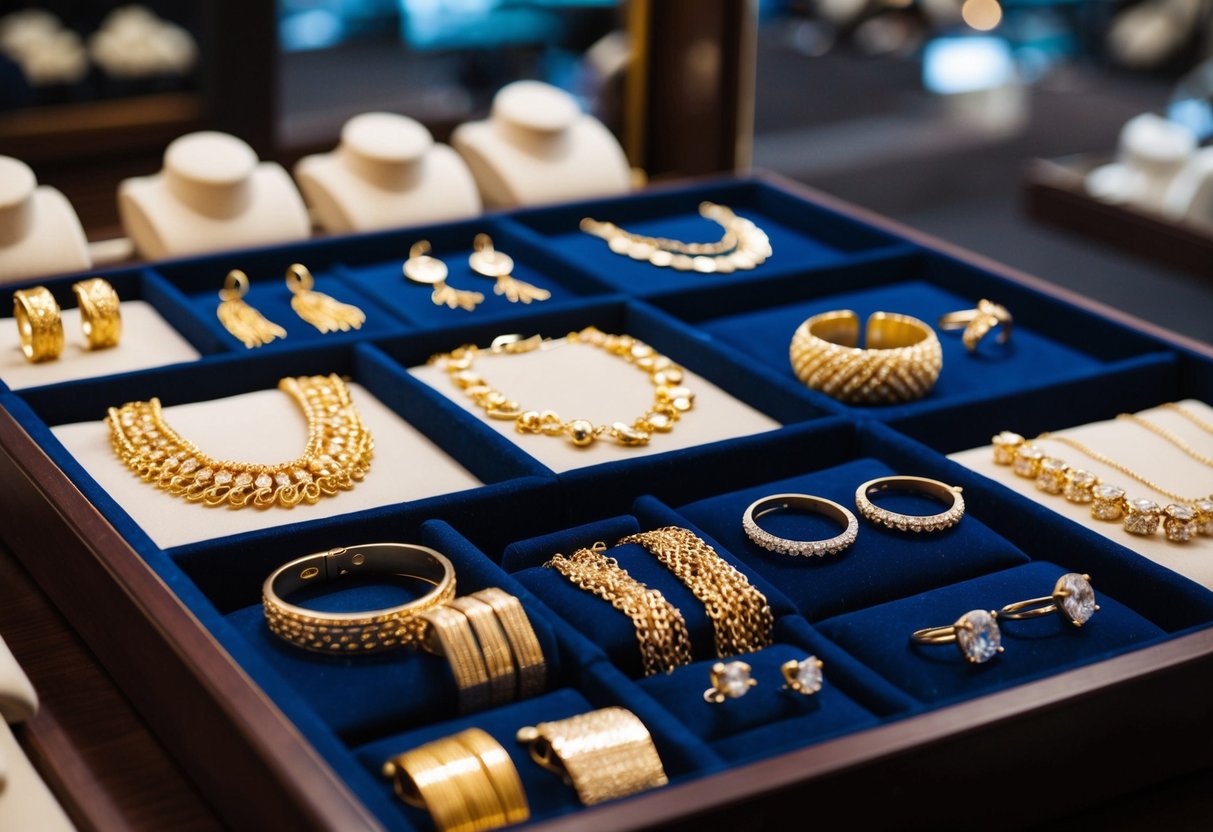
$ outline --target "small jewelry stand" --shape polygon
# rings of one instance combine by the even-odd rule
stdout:
[[[32,277],[83,270],[91,266],[88,245],[79,220],[70,204],[61,192],[48,186],[38,186],[34,172],[20,160],[0,155],[0,283],[20,280]]]
[[[581,113],[576,101],[567,93],[541,82],[519,81],[502,88],[495,96],[489,120],[461,124],[452,134],[452,143],[467,162],[487,208],[503,208],[625,193],[629,189],[630,169],[622,148],[606,127],[592,116]]]
[[[310,223],[302,198],[286,171],[277,163],[259,162],[252,148],[234,136],[216,132],[198,132],[175,139],[165,151],[163,169],[155,175],[128,179],[120,184],[118,194],[121,222],[141,256],[152,259],[304,240],[310,235]]]
[[[339,145],[332,153],[312,155],[299,160],[293,172],[309,204],[314,222],[329,233],[349,233],[474,217],[482,211],[475,181],[463,160],[449,146],[434,143],[426,128],[414,120],[400,115],[376,112],[359,115],[344,124]]]
[[[1096,198],[1117,204],[1126,203],[1145,210],[1162,211],[1168,203],[1167,192],[1195,150],[1195,137],[1184,127],[1149,113],[1144,113],[1129,120],[1120,132],[1117,162],[1092,170],[1086,177],[1087,190]]]

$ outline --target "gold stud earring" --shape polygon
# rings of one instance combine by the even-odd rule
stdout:
[[[313,326],[322,333],[360,329],[365,320],[365,314],[358,307],[338,301],[330,296],[313,290],[314,278],[310,271],[303,265],[297,263],[289,266],[286,275],[286,282],[292,294],[291,307],[303,320]]]
[[[549,291],[512,277],[514,262],[510,256],[495,249],[491,238],[488,234],[480,233],[474,239],[474,251],[469,257],[469,265],[474,272],[489,279],[495,279],[494,294],[505,297],[509,302],[528,304],[533,301],[546,301],[552,296]]]
[[[246,274],[240,270],[232,270],[226,276],[223,289],[218,293],[221,301],[216,311],[218,319],[228,332],[243,343],[249,349],[262,346],[278,338],[285,338],[287,334],[285,329],[267,319],[256,309],[243,300],[249,289],[249,282]]]
[[[484,295],[479,292],[455,289],[446,284],[448,269],[442,261],[427,254],[431,249],[429,241],[421,240],[410,248],[408,259],[403,264],[403,273],[410,280],[420,284],[434,286],[430,299],[437,306],[446,306],[452,309],[459,308],[471,311],[484,300]]]

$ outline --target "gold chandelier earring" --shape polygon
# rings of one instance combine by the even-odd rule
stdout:
[[[480,233],[474,239],[474,251],[469,257],[469,265],[474,272],[489,279],[495,279],[494,294],[505,297],[509,302],[528,304],[533,301],[547,301],[551,296],[551,292],[513,277],[514,261],[510,256],[495,249],[491,238],[488,234]]]
[[[243,343],[249,349],[262,346],[278,338],[285,338],[287,333],[284,328],[268,320],[256,309],[243,300],[249,289],[249,282],[246,274],[242,270],[230,270],[225,279],[224,288],[218,293],[221,301],[216,311],[218,319],[228,332]]]
[[[431,249],[430,243],[424,239],[410,247],[409,256],[402,268],[405,276],[415,283],[433,286],[431,301],[438,306],[446,306],[451,309],[460,308],[471,312],[485,299],[481,292],[454,289],[447,284],[448,268],[442,261],[428,254]]]
[[[360,329],[365,321],[365,314],[358,307],[338,301],[327,295],[314,290],[314,278],[310,271],[302,264],[294,263],[287,268],[286,281],[292,294],[291,307],[301,318],[322,333]]]

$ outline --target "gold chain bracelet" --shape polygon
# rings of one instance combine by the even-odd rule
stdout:
[[[267,465],[216,459],[203,453],[196,445],[185,439],[165,422],[158,397],[109,409],[106,419],[113,449],[121,461],[138,476],[174,496],[211,506],[268,508],[275,505],[291,507],[302,502],[311,503],[351,488],[368,473],[374,444],[339,375],[283,378],[277,386],[297,401],[307,421],[307,443],[301,456],[283,463]]]
[[[688,630],[681,611],[667,600],[662,593],[636,580],[613,559],[601,554],[606,545],[598,542],[593,549],[581,549],[567,557],[559,553],[544,565],[559,572],[580,588],[609,603],[632,620],[641,652],[644,676],[650,676],[662,672],[668,673],[693,661]]]
[[[566,437],[574,446],[585,447],[599,439],[608,438],[623,446],[641,446],[649,443],[654,433],[670,432],[682,415],[694,407],[694,394],[682,385],[683,369],[645,343],[626,335],[609,335],[592,326],[558,339],[544,339],[538,336],[524,339],[509,335],[496,339],[488,350],[472,345],[464,345],[451,352],[433,356],[428,363],[441,365],[456,386],[463,390],[490,419],[513,420],[519,433]],[[610,425],[596,425],[585,419],[564,420],[554,411],[523,410],[521,405],[487,383],[472,367],[480,355],[497,356],[518,354],[573,344],[585,344],[602,349],[645,372],[654,388],[654,401],[647,411],[630,423],[618,421]]]
[[[642,546],[668,569],[703,603],[713,626],[718,657],[723,658],[759,650],[772,644],[773,617],[766,597],[748,581],[747,577],[726,561],[708,544],[689,530],[672,526],[625,537],[619,541],[620,545],[634,543]]]

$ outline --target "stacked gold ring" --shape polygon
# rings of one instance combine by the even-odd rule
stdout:
[[[942,369],[942,349],[936,333],[922,320],[906,315],[876,311],[868,319],[865,338],[866,348],[858,348],[859,318],[853,310],[836,310],[812,316],[802,323],[793,335],[789,352],[794,373],[807,386],[848,404],[881,405],[912,401],[924,397],[933,387]]]
[[[57,359],[64,349],[64,331],[58,304],[49,290],[43,286],[37,286],[16,291],[13,296],[13,314],[18,327],[21,347],[26,359],[33,363],[37,363]]]
[[[504,748],[482,729],[472,728],[400,754],[384,763],[383,776],[393,779],[395,792],[405,803],[427,810],[439,832],[470,832],[493,829],[525,821],[530,817],[529,806],[518,772]]]
[[[112,285],[102,278],[93,278],[73,284],[73,290],[76,296],[80,312],[82,329],[89,349],[95,350],[113,347],[118,344],[122,333],[122,323],[119,298]]]

